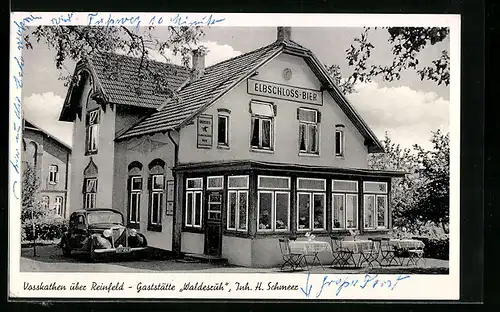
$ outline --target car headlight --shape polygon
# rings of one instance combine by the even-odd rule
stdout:
[[[131,229],[129,233],[131,237],[132,236],[136,236],[137,235],[137,231],[135,229]]]
[[[112,231],[108,229],[107,229],[103,231],[103,236],[107,238],[111,236],[112,235]]]

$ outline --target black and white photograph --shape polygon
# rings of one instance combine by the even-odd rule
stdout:
[[[18,92],[10,113],[18,117],[12,136],[10,170],[20,177],[13,182],[11,207],[20,205],[10,219],[10,231],[19,233],[10,239],[11,264],[19,274],[67,274],[74,277],[59,283],[63,292],[83,287],[101,289],[103,296],[117,296],[121,287],[145,298],[166,295],[150,292],[176,287],[184,297],[197,291],[210,298],[209,290],[220,290],[217,299],[265,289],[282,291],[258,296],[313,297],[322,292],[326,298],[338,296],[341,290],[356,299],[356,283],[394,290],[381,296],[396,296],[396,284],[407,292],[424,284],[422,279],[449,278],[458,274],[458,216],[456,179],[459,118],[453,114],[459,83],[453,80],[457,54],[456,16],[402,25],[401,18],[394,25],[377,22],[311,25],[293,18],[253,20],[254,25],[238,23],[239,14],[172,14],[68,13],[57,14],[25,13],[13,25],[12,50],[20,52],[11,59],[11,71],[16,75],[10,88]],[[25,291],[55,290],[54,278],[30,280],[26,277],[19,287]],[[141,277],[188,276],[192,280],[175,285],[173,279],[154,285]],[[120,273],[109,282],[85,280],[109,273]],[[454,296],[453,290],[436,293],[425,296]],[[264,283],[245,282],[245,275],[252,279],[267,278]],[[239,280],[219,281],[219,277],[237,275]],[[135,282],[119,282],[116,278],[133,278]],[[372,290],[358,296],[379,296]]]

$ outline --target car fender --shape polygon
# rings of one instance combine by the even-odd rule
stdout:
[[[88,242],[89,248],[91,240],[95,240],[94,241],[97,245],[98,246],[105,249],[108,249],[112,248],[111,242],[105,238],[100,234],[94,233],[96,234],[92,234],[89,239]]]

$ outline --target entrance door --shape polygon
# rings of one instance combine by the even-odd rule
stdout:
[[[221,256],[222,232],[222,221],[221,217],[222,211],[222,190],[218,190],[216,191],[207,191],[207,217],[205,239],[205,254],[215,256]]]

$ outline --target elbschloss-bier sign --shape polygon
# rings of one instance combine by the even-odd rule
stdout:
[[[247,90],[249,94],[257,95],[280,99],[304,103],[311,104],[319,105],[323,105],[323,101],[322,92],[318,90],[307,89],[298,87],[285,85],[264,81],[257,80],[253,79],[248,79]]]

